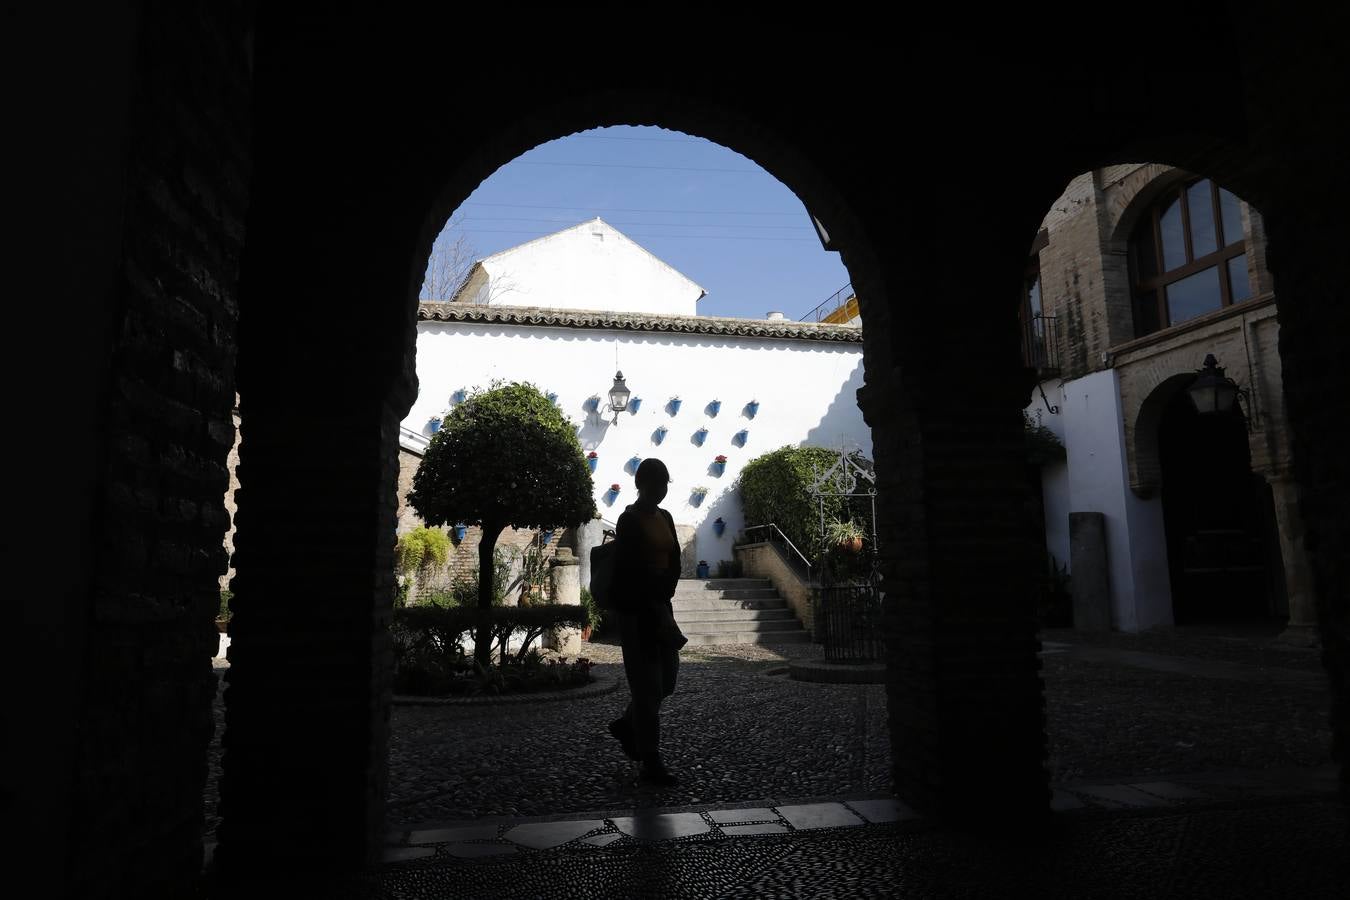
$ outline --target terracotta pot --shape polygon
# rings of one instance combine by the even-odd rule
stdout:
[[[593,630],[591,626],[587,625],[589,626],[584,626],[581,630],[581,639],[584,641],[589,641]]]
[[[223,618],[216,618],[215,623],[219,633],[225,634],[228,633],[228,629],[229,619]]]
[[[863,544],[863,539],[860,537],[854,537],[840,542],[838,546],[841,551],[848,553],[855,554],[861,551]]]

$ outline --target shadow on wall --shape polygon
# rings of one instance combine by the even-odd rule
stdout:
[[[857,402],[857,392],[864,384],[863,362],[860,356],[849,377],[832,400],[819,421],[807,434],[803,442],[804,445],[837,448],[842,440],[860,443],[864,456],[871,458],[872,452],[870,429],[866,426]]]
[[[732,548],[745,524],[739,500],[738,483],[710,487],[710,491],[701,508],[706,513],[697,527],[695,542],[695,561],[704,560],[708,563],[712,577],[716,577],[720,560],[733,561],[735,557]],[[725,521],[725,529],[720,537],[715,532],[714,521],[720,517]]]

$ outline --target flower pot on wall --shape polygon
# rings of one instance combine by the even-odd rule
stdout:
[[[443,420],[439,417],[432,417],[428,423],[428,429],[431,434],[434,434],[438,432],[442,426]]]
[[[628,466],[632,474],[636,474],[637,471],[642,461],[641,457],[634,455],[628,462]]]
[[[693,438],[695,445],[701,446],[706,439],[709,430],[705,428],[700,428],[694,433]]]
[[[709,415],[714,417],[717,416],[720,411],[721,401],[715,399],[708,404],[707,408]]]
[[[701,559],[696,566],[696,577],[702,579],[707,579],[709,576],[709,566],[707,562]]]
[[[722,518],[718,517],[712,524],[714,533],[719,537],[724,533],[725,527],[725,523]]]
[[[760,403],[756,400],[752,400],[745,406],[747,417],[748,417],[753,419],[757,414]]]
[[[660,426],[653,432],[652,439],[653,443],[659,445],[663,442],[668,430],[665,426]]]
[[[452,403],[462,403],[466,398],[467,392],[463,387],[453,392],[450,399]]]
[[[743,429],[736,434],[733,439],[737,446],[744,447],[748,440],[748,429]]]
[[[706,489],[696,488],[691,491],[691,505],[696,507],[701,505],[706,496]]]
[[[590,452],[587,457],[587,465],[590,472],[593,473],[596,471],[598,463],[598,455],[594,452]]]
[[[669,411],[672,416],[678,414],[682,401],[677,397],[672,397],[667,404]]]
[[[453,527],[454,540],[458,543],[464,540],[466,533],[466,526],[463,524],[455,524]]]
[[[550,392],[545,395],[551,404],[556,405],[558,396],[556,392]]]
[[[547,545],[552,539],[555,533],[554,529],[548,529],[541,532],[541,540],[542,544]]]
[[[628,410],[632,413],[636,413],[639,409],[642,401],[640,397],[635,396],[630,398],[628,405]]]
[[[720,455],[713,460],[712,469],[713,473],[719,477],[723,475],[725,471],[726,461],[726,456]]]

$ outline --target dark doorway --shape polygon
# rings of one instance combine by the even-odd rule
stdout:
[[[1183,389],[1170,399],[1161,419],[1158,436],[1162,498],[1174,616],[1177,625],[1271,621],[1279,603],[1270,585],[1279,562],[1270,558],[1269,492],[1263,478],[1252,472],[1246,427],[1239,413],[1200,416]]]

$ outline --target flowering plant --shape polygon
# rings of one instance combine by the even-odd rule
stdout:
[[[706,494],[708,490],[707,486],[701,485],[697,485],[692,488],[692,493],[699,494]]]
[[[587,453],[587,457],[593,459],[598,458],[598,453],[593,450]]]
[[[726,463],[727,459],[726,455],[720,454],[715,457],[715,462],[720,463]]]
[[[616,493],[620,492],[621,488],[621,484],[615,483],[610,485],[610,491]]]

